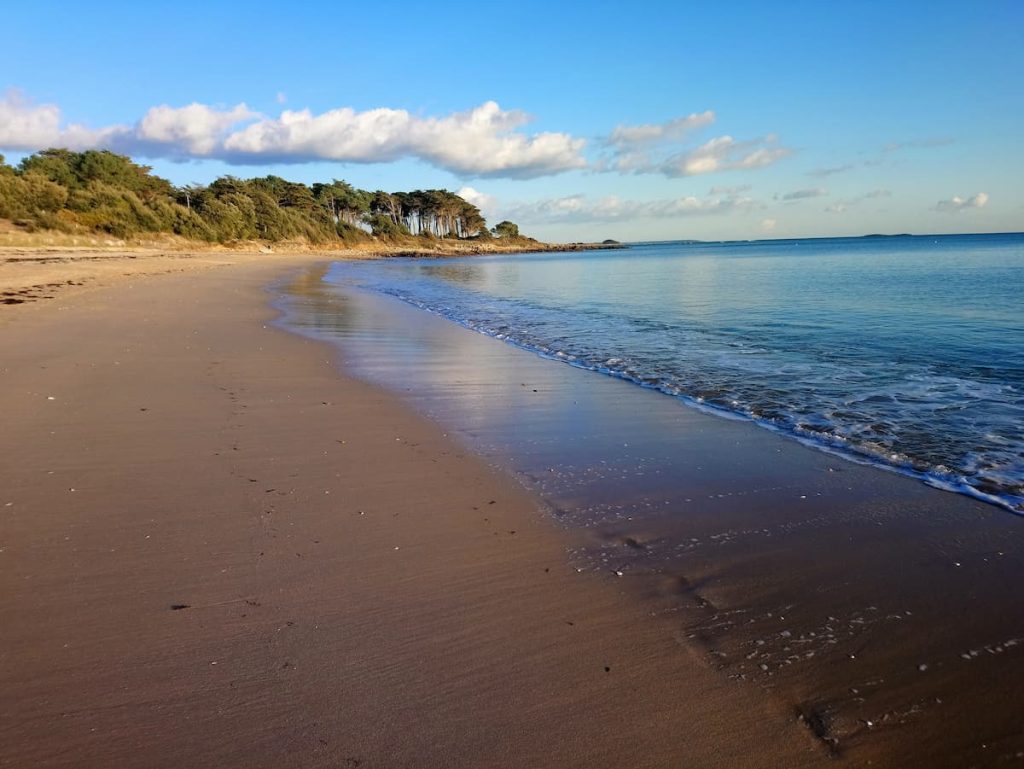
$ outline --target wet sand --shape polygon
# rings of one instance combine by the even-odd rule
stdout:
[[[550,361],[458,326],[391,298],[351,288],[326,289],[315,272],[282,289],[291,324],[340,346],[348,371],[388,387],[493,462],[509,469],[545,500],[573,544],[573,563],[649,609],[685,649],[742,691],[753,692],[793,715],[829,755],[849,766],[1012,766],[1024,764],[1024,598],[1017,588],[1024,566],[1024,521],[1007,511],[885,471],[839,459],[747,423],[706,415],[652,390]]]
[[[265,286],[312,257],[219,260],[212,270],[174,256],[150,276],[120,265],[79,291],[61,289],[54,298],[4,307],[0,335],[0,475],[0,765],[14,767],[667,767],[817,766],[829,763],[828,751],[782,701],[725,677],[678,635],[678,622],[602,576],[579,571],[570,557],[580,539],[553,524],[532,496],[392,395],[339,373],[332,349],[274,328]],[[52,278],[13,281],[33,285],[78,280],[73,263]]]

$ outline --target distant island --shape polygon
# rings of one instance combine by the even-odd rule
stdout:
[[[198,245],[283,244],[323,250],[345,249],[380,250],[390,254],[422,254],[544,250],[563,248],[523,236],[514,222],[504,220],[489,228],[478,207],[451,191],[434,189],[393,192],[362,190],[340,180],[308,185],[271,175],[248,180],[225,175],[208,184],[177,187],[126,156],[103,150],[80,152],[53,147],[26,157],[15,168],[0,155],[0,221],[0,234],[63,233],[67,235],[103,235],[127,241],[146,241],[162,236]],[[572,249],[608,247],[600,244],[572,244]]]

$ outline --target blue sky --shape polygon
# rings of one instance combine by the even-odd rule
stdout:
[[[246,176],[274,173],[306,182],[340,177],[365,188],[447,187],[473,197],[490,217],[513,217],[528,234],[554,240],[699,238],[712,239],[904,232],[1008,231],[1024,229],[1024,148],[1024,3],[1014,2],[692,3],[677,2],[564,4],[527,2],[505,5],[470,3],[95,3],[39,2],[6,8],[0,92],[0,148],[13,160],[42,145],[105,146],[138,156],[176,183],[207,182],[224,173]]]

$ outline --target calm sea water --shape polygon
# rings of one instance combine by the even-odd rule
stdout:
[[[398,259],[336,265],[327,278],[393,296],[468,327],[550,358],[657,389],[689,405],[744,419],[826,450],[913,474],[936,486],[967,493],[1024,513],[1024,234],[797,240],[711,244],[647,243],[626,250],[428,260]]]

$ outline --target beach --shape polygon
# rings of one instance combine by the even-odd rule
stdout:
[[[1021,148],[1024,1],[986,4],[663,3],[647,14],[613,7],[387,4],[133,4],[98,2],[68,17],[66,4],[14,3],[6,11],[0,118],[0,769],[1010,769],[1024,764],[1024,157]]]
[[[575,535],[551,523],[535,497],[387,391],[346,376],[332,347],[279,330],[266,287],[313,265],[323,257],[276,255],[116,259],[102,275],[72,262],[46,263],[47,273],[5,275],[5,291],[37,286],[48,298],[5,307],[0,333],[3,480],[0,624],[3,707],[0,765],[13,767],[144,766],[388,767],[813,766],[830,763],[829,750],[786,703],[729,680],[677,638],[676,624],[609,578],[578,572],[569,559]]]

